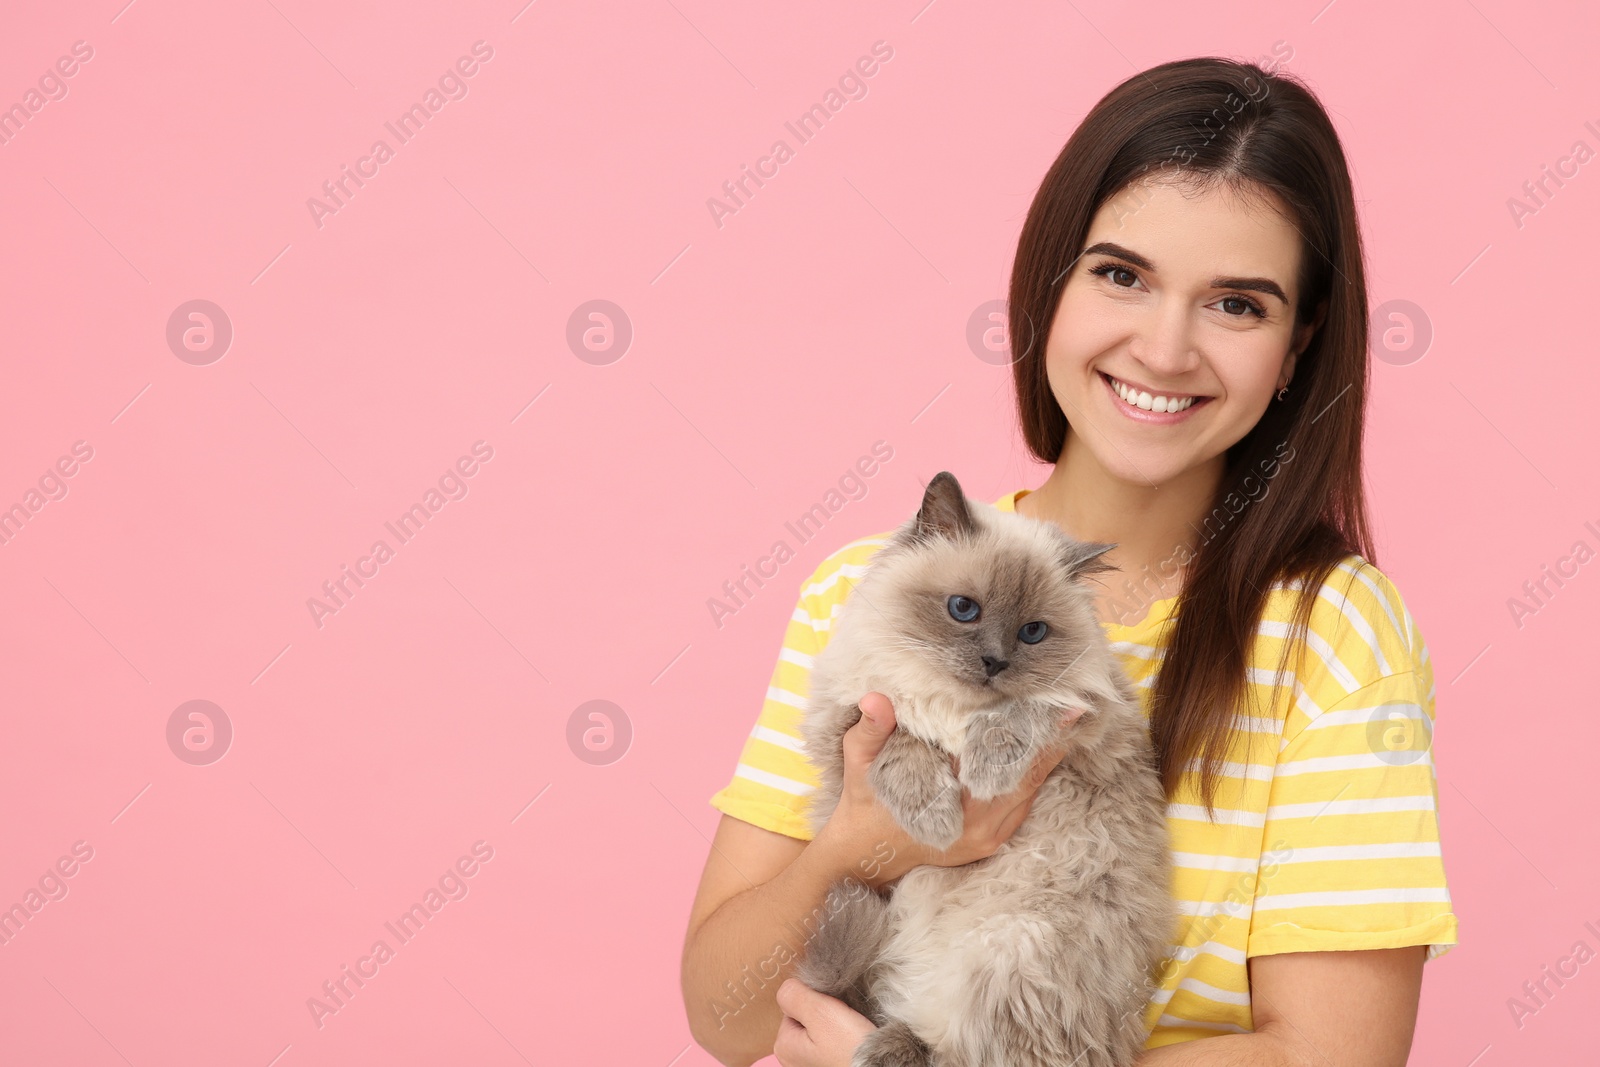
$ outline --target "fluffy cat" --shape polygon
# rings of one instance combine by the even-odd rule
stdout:
[[[880,548],[833,623],[833,635],[812,666],[803,748],[820,775],[807,818],[819,830],[838,804],[843,777],[842,736],[860,718],[859,698],[874,690],[892,699],[898,724],[868,773],[877,796],[911,837],[942,850],[962,834],[961,786],[982,800],[1012,791],[1040,752],[1064,735],[1069,751],[1044,781],[1023,824],[992,856],[958,867],[916,866],[891,886],[887,897],[849,880],[835,884],[796,974],[803,983],[846,1002],[879,1025],[856,1050],[851,1067],[1126,1067],[1141,1053],[1147,1034],[1141,1017],[1175,925],[1165,804],[1144,716],[1095,616],[1085,577],[1109,568],[1098,557],[1115,545],[1074,541],[1056,525],[967,499],[953,475],[943,471],[929,483],[920,510]]]

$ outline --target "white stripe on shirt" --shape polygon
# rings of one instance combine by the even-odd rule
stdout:
[[[1292,849],[1275,861],[1280,864],[1312,862],[1441,856],[1440,846],[1436,843],[1395,842],[1388,843],[1322,846]]]
[[[814,787],[740,762],[736,766],[736,776],[789,793],[802,796],[814,792]]]
[[[1410,811],[1435,811],[1435,802],[1432,794],[1426,795],[1369,798],[1275,805],[1267,808],[1266,817],[1273,820],[1283,819],[1314,818],[1323,815],[1361,815],[1385,812]]]
[[[750,733],[751,737],[798,753],[805,754],[802,741],[789,735],[762,725],[757,724]]]
[[[1416,887],[1412,888],[1395,887],[1379,889],[1313,892],[1260,896],[1255,899],[1255,910],[1262,911],[1308,907],[1425,902],[1450,902],[1448,890],[1443,888]]]
[[[1337,656],[1325,639],[1308,626],[1304,635],[1306,644],[1322,661],[1330,673],[1348,693],[1355,691],[1361,687],[1355,676]],[[1289,624],[1275,620],[1263,620],[1258,631],[1264,635],[1288,639],[1291,629]]]

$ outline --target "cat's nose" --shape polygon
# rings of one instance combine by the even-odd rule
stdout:
[[[981,659],[988,677],[991,678],[1009,666],[1009,661],[1000,659],[985,654]]]

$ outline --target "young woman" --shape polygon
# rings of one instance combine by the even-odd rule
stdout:
[[[1077,539],[1116,542],[1099,615],[1143,701],[1169,802],[1175,920],[1169,957],[1151,978],[1145,1064],[1403,1065],[1411,1043],[1424,964],[1457,941],[1439,845],[1436,782],[1430,749],[1435,694],[1426,643],[1393,583],[1375,566],[1360,477],[1368,324],[1362,250],[1346,160],[1326,113],[1301,83],[1251,65],[1206,58],[1164,64],[1127,80],[1091,110],[1043,180],[1020,236],[1008,299],[1018,411],[1030,452],[1054,468],[1040,488],[1006,493],[995,505],[1058,524]],[[845,1067],[871,1021],[787,977],[821,918],[826,887],[850,873],[882,888],[917,864],[961,865],[994,854],[1026,816],[1033,792],[1061,753],[1046,754],[1017,793],[985,804],[966,799],[966,835],[943,854],[918,848],[875,800],[864,774],[895,721],[883,694],[862,694],[862,719],[845,737],[848,774],[837,812],[812,840],[802,811],[816,780],[797,743],[809,663],[827,641],[830,622],[886,533],[835,550],[804,583],[764,705],[731,783],[711,799],[723,814],[689,922],[681,979],[693,1036],[724,1064],[748,1064],[774,1051],[785,1067]]]

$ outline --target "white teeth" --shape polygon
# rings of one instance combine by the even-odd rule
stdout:
[[[1148,410],[1160,413],[1173,413],[1184,410],[1193,405],[1196,398],[1192,397],[1178,398],[1171,398],[1164,396],[1153,396],[1149,393],[1132,389],[1117,379],[1111,378],[1114,389],[1125,402],[1144,410]]]

